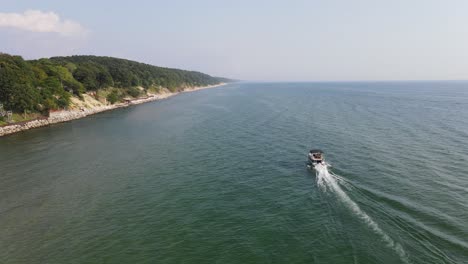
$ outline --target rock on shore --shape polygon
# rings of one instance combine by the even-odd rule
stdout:
[[[131,101],[130,104],[126,103],[120,103],[112,105],[107,105],[94,99],[90,95],[85,95],[84,102],[80,102],[77,98],[73,98],[72,100],[72,110],[68,110],[53,112],[46,118],[33,120],[25,122],[0,127],[0,137],[11,134],[35,128],[82,118],[87,116],[106,111],[131,105],[144,103],[169,97],[179,93],[164,92],[159,94],[151,94],[147,97],[143,98],[139,98]],[[204,87],[198,87],[185,91],[187,92],[216,87],[224,84],[215,85]],[[82,107],[86,104],[86,108]],[[74,106],[73,103],[74,101],[76,101]]]
[[[117,106],[106,106],[97,108],[87,109],[83,111],[77,110],[67,111],[63,111],[50,113],[50,116],[47,118],[34,120],[17,124],[7,125],[9,126],[0,127],[0,136],[6,135],[35,128],[68,121],[85,117],[90,115],[120,107],[116,105]]]

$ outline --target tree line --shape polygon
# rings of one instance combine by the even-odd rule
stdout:
[[[54,109],[66,108],[70,103],[70,99],[73,94],[80,97],[83,93],[111,87],[124,89],[127,94],[134,97],[138,96],[140,90],[135,87],[142,87],[146,90],[152,88],[158,89],[166,88],[173,92],[189,87],[211,85],[229,81],[228,79],[215,77],[199,72],[159,67],[151,65],[128,60],[110,57],[88,56],[53,57],[49,59],[25,60],[20,56],[13,56],[8,54],[0,53],[0,104],[3,104],[5,109],[9,109],[18,112],[44,112]],[[119,100],[115,93],[111,96],[114,102]]]

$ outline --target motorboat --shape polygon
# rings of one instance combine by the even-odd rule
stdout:
[[[324,164],[324,158],[323,151],[318,149],[313,149],[309,151],[308,158],[308,164],[314,166],[318,164]]]

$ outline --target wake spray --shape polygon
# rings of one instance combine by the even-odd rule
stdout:
[[[362,210],[356,202],[354,202],[340,186],[338,180],[343,178],[339,176],[334,174],[328,170],[329,165],[325,163],[320,163],[313,166],[316,172],[317,184],[322,191],[330,191],[336,195],[345,206],[349,209],[365,223],[372,230],[377,234],[386,242],[387,246],[393,249],[399,256],[404,263],[410,263],[406,253],[402,246],[397,242],[396,242],[380,228],[378,224],[366,213]]]

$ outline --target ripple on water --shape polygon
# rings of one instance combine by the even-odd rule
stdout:
[[[294,84],[240,83],[220,88],[185,94],[162,101],[100,114],[94,117],[30,131],[0,139],[0,158],[3,170],[0,174],[0,227],[2,234],[0,241],[0,263],[79,263],[102,262],[125,263],[188,263],[209,262],[232,263],[397,263],[463,263],[468,257],[468,210],[466,202],[468,191],[466,143],[468,127],[467,91],[463,83],[299,83]],[[305,168],[306,155],[309,148],[323,148],[335,174],[336,192],[325,192],[317,186],[315,173]]]

